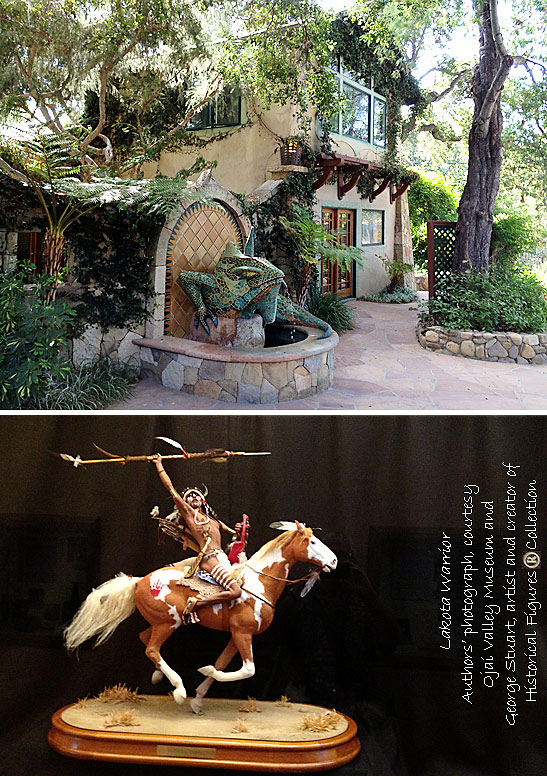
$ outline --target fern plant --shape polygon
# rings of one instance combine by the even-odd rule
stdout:
[[[32,187],[46,217],[47,226],[43,234],[42,247],[44,272],[54,278],[46,299],[53,302],[66,262],[65,254],[66,232],[82,216],[106,204],[115,203],[119,209],[142,213],[167,215],[178,202],[186,198],[203,199],[192,185],[187,182],[188,175],[203,169],[204,160],[200,158],[191,168],[175,178],[158,177],[151,180],[122,179],[102,173],[91,177],[89,169],[81,165],[78,147],[72,136],[67,133],[60,136],[40,131],[32,138],[21,141],[11,141],[13,148],[12,165],[4,163],[0,168],[11,177]]]
[[[15,144],[16,148],[14,156],[19,172],[18,178],[32,187],[41,205],[47,220],[47,227],[43,236],[42,247],[45,273],[53,277],[53,282],[48,290],[47,300],[53,302],[64,264],[65,233],[76,211],[69,203],[62,206],[59,200],[58,183],[65,177],[80,173],[80,166],[75,153],[76,149],[73,141],[64,136],[59,137],[52,134],[39,133],[34,137]]]
[[[303,264],[297,281],[296,300],[298,304],[304,305],[308,296],[314,269],[319,266],[319,262],[337,263],[345,270],[350,270],[352,261],[362,264],[365,256],[360,249],[354,247],[341,245],[339,241],[339,234],[330,232],[325,226],[315,221],[301,208],[296,208],[297,216],[295,220],[289,220],[281,215],[279,219],[282,225],[289,233],[297,244]]]

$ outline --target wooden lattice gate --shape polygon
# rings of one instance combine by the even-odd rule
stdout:
[[[454,252],[456,222],[434,221],[427,221],[427,228],[428,283],[429,297],[433,296],[436,283],[443,277],[452,271]]]

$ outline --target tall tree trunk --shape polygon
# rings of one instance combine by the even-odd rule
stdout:
[[[65,243],[65,236],[57,234],[47,229],[44,233],[42,247],[44,265],[43,263],[44,272],[53,277],[53,283],[46,296],[47,303],[51,303],[55,301],[57,288],[59,283],[59,277],[65,265],[64,249]]]
[[[480,29],[480,53],[479,62],[474,69],[471,83],[474,100],[474,115],[469,137],[469,159],[467,181],[459,204],[453,265],[454,271],[461,272],[467,269],[478,271],[488,266],[495,200],[498,193],[503,156],[501,136],[502,130],[502,118],[500,102],[501,92],[513,61],[504,50],[500,33],[495,37],[498,30],[496,0],[477,0],[476,5]]]

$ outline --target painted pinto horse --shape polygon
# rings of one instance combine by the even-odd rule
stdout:
[[[336,568],[337,559],[334,553],[314,535],[311,529],[302,524],[282,521],[269,526],[285,532],[266,544],[245,563],[234,566],[232,572],[242,589],[242,595],[231,603],[199,607],[200,623],[205,627],[230,632],[231,636],[226,646],[214,664],[198,669],[207,678],[196,688],[196,696],[189,705],[196,714],[201,713],[203,699],[214,681],[234,681],[253,676],[255,671],[252,648],[252,636],[264,631],[272,622],[276,603],[286,584],[291,567],[298,561],[310,562],[326,572]],[[173,567],[165,567],[141,578],[120,574],[92,591],[65,632],[65,645],[72,652],[89,638],[97,637],[95,647],[107,640],[118,625],[137,609],[151,625],[139,635],[146,647],[146,654],[155,665],[152,682],[157,683],[165,676],[175,688],[173,695],[177,703],[182,703],[187,695],[181,678],[165,661],[159,652],[163,643],[183,622],[187,599],[200,593],[192,586],[192,579],[185,579],[183,571]],[[238,651],[243,665],[236,671],[225,671]]]

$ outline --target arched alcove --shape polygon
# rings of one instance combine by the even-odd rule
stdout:
[[[250,230],[250,221],[243,215],[240,201],[217,182],[210,169],[201,175],[197,182],[201,192],[208,197],[207,201],[186,201],[173,212],[162,229],[157,244],[152,272],[155,295],[153,313],[146,329],[146,337],[159,337],[166,335],[183,338],[188,330],[194,306],[176,280],[181,270],[200,272],[212,272],[228,241],[232,239],[242,250]]]

